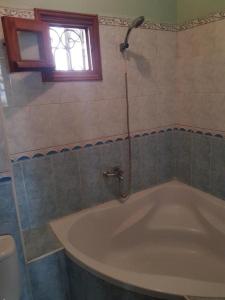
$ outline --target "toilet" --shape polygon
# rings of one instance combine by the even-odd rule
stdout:
[[[16,251],[15,241],[12,237],[8,235],[3,235],[5,236],[0,236],[0,300],[19,300],[20,296],[20,281],[19,270],[18,259]]]

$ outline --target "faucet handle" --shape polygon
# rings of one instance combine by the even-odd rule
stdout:
[[[124,173],[119,166],[115,166],[117,167],[114,167],[111,169],[107,171],[104,171],[103,174],[104,176],[109,177],[116,177],[121,181],[125,180],[124,179],[123,175]]]

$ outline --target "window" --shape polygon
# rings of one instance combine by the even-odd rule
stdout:
[[[95,15],[87,15],[67,12],[53,11],[49,10],[35,9],[35,16],[37,20],[48,23],[51,43],[51,49],[55,65],[55,70],[42,71],[44,81],[64,81],[87,80],[102,80],[99,34],[98,17]]]
[[[56,27],[50,27],[50,32],[52,53],[54,58],[55,64],[55,69],[58,71],[88,71],[92,69],[90,58],[90,54],[88,50],[88,42],[87,37],[88,39],[87,33],[85,29],[74,28]]]
[[[54,63],[51,52],[51,42],[49,36],[49,32],[48,25],[43,22],[12,17],[4,16],[2,19],[3,28],[8,57],[10,72],[29,71],[38,71],[43,70],[54,69]]]
[[[102,80],[102,75],[100,51],[99,31],[98,16],[47,10],[35,9],[35,20],[31,20],[6,16],[2,17],[2,22],[10,69],[11,72],[28,71],[41,71],[43,76],[43,81],[65,81],[88,80]]]

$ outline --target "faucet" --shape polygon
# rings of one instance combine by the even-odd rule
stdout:
[[[113,168],[107,171],[104,171],[103,174],[105,177],[117,177],[121,183],[122,180],[123,181],[124,181],[124,177],[123,174],[124,174],[123,170],[120,169],[120,167],[113,167]]]

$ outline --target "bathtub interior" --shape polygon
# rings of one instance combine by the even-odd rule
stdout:
[[[128,202],[122,205],[116,202],[110,207],[91,209],[79,214],[68,231],[68,242],[79,251],[89,257],[104,264],[123,270],[137,273],[170,276],[208,282],[225,283],[225,226],[224,222],[225,212],[225,205],[222,201],[199,191],[174,181],[152,189],[132,195]]]

